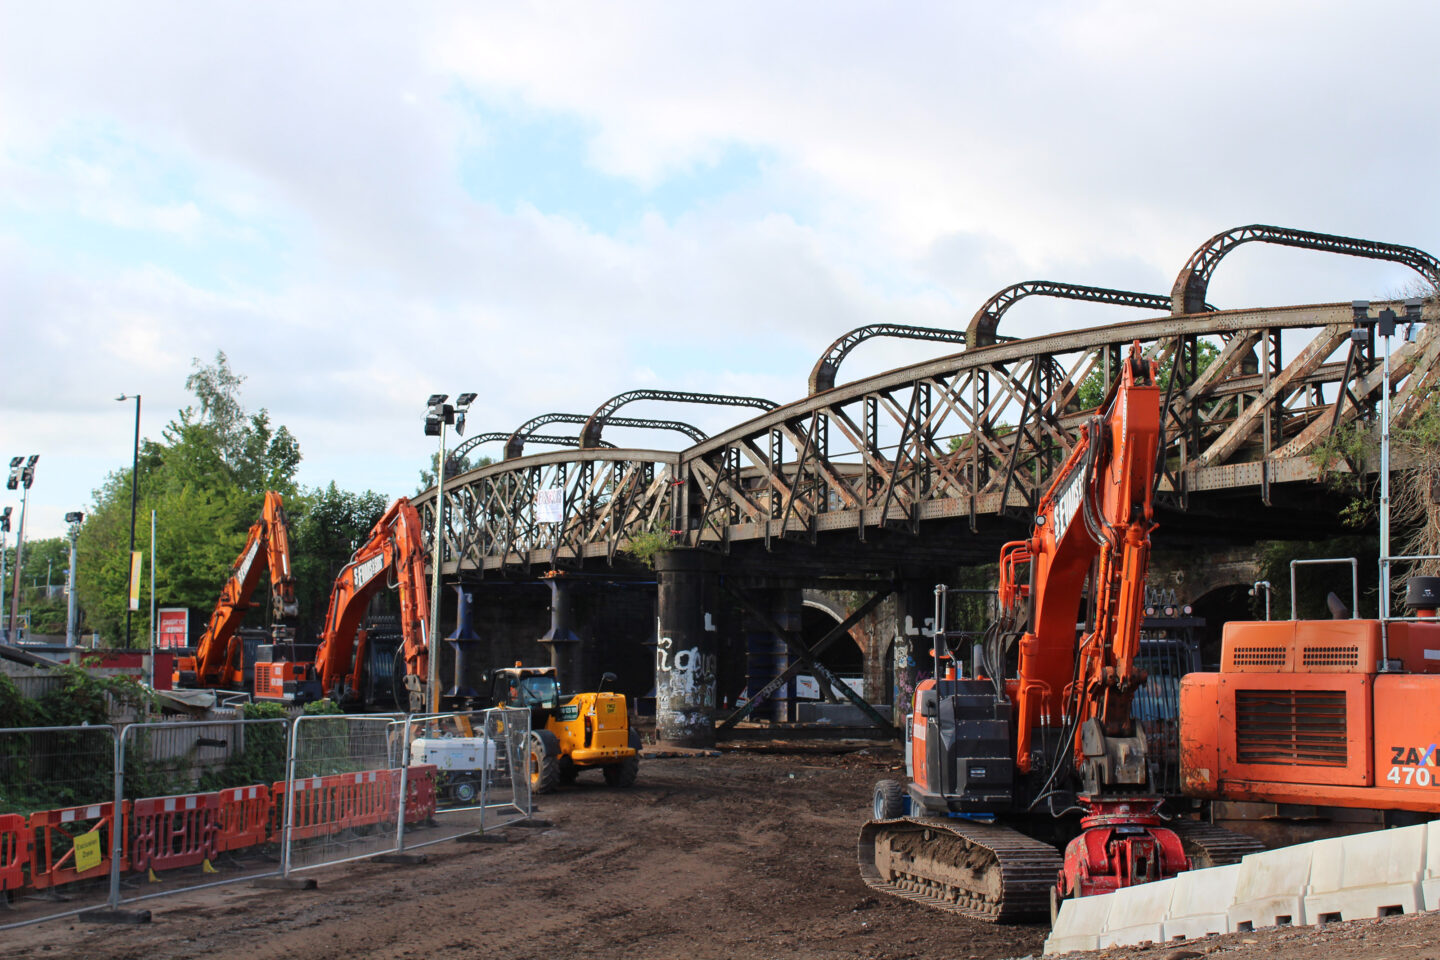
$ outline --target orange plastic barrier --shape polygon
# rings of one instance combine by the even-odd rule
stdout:
[[[114,803],[107,803],[36,812],[29,817],[30,851],[30,886],[38,890],[109,874],[114,836]],[[83,871],[76,871],[74,860],[74,839],[88,833],[99,833],[102,859],[99,865]],[[121,869],[125,870],[128,858],[128,838],[122,833]],[[128,801],[121,806],[121,818],[126,820],[130,806]]]
[[[137,871],[149,869],[162,870],[196,865],[215,856],[220,829],[220,793],[208,793],[141,799],[133,802],[131,810],[131,867]]]
[[[291,838],[295,840],[308,839],[337,832],[344,827],[343,777],[327,776],[294,781],[294,789],[289,799],[294,807]],[[276,796],[285,797],[285,783],[281,782],[274,785]],[[280,823],[283,829],[283,807],[279,807],[281,815]]]
[[[348,827],[373,826],[385,821],[390,810],[390,770],[372,770],[344,775],[344,824]]]
[[[263,785],[237,788],[230,788],[220,791],[219,828],[216,847],[221,852],[264,844],[271,838],[272,812],[274,805],[271,788]]]
[[[2,814],[0,818],[0,892],[18,889],[25,884],[25,872],[30,863],[32,845],[26,817],[16,814]]]
[[[431,819],[436,814],[437,800],[435,784],[437,769],[436,765],[418,765],[408,767],[405,816],[407,823],[416,823]],[[399,772],[393,775],[397,789],[393,792],[398,794]]]

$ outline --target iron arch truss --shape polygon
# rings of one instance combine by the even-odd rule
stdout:
[[[532,433],[536,428],[553,423],[585,424],[589,418],[579,414],[549,413],[535,417],[524,423],[507,437],[505,459],[514,459],[522,456],[526,441],[545,442]],[[611,425],[619,427],[662,430],[682,433],[694,442],[705,440],[708,435],[692,425],[680,421],[639,418],[610,418],[607,422]],[[568,442],[564,445],[579,446],[579,436]],[[597,442],[595,446],[614,446],[603,442]]]
[[[997,334],[999,323],[1005,312],[1018,301],[1030,296],[1042,296],[1148,309],[1164,312],[1170,310],[1170,298],[1161,295],[1040,280],[1022,282],[1005,287],[987,300],[975,313],[966,329],[966,343],[970,349],[993,344],[1000,339]]]
[[[966,344],[966,333],[950,329],[917,327],[893,324],[872,324],[851,330],[832,343],[814,366],[809,378],[808,393],[813,394],[834,388],[840,364],[849,352],[866,340],[879,337],[907,339],[936,342]]]
[[[1440,261],[1419,248],[1356,238],[1297,230],[1269,225],[1253,224],[1240,227],[1215,235],[1193,253],[1177,277],[1171,293],[1171,309],[1174,314],[1195,313],[1210,309],[1204,305],[1209,283],[1221,259],[1239,245],[1252,241],[1401,263],[1414,269],[1435,289],[1440,290]]]
[[[581,448],[597,447],[603,427],[608,423],[619,423],[611,418],[616,410],[632,402],[650,400],[679,403],[748,407],[768,411],[773,410],[779,405],[768,399],[730,395],[663,390],[642,389],[620,394],[604,402],[586,421],[581,432]]]

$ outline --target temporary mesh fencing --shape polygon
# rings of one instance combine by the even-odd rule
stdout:
[[[123,866],[128,855],[124,830],[117,824],[115,795],[117,752],[116,732],[108,726],[0,728],[0,928],[67,916],[104,905],[108,895],[113,850],[118,846],[118,865]]]
[[[402,829],[404,848],[411,849],[494,829],[530,816],[530,785],[528,773],[528,747],[531,715],[529,710],[497,708],[475,712],[412,716],[406,726],[405,740],[412,770],[434,769],[435,810],[430,817],[409,819]]]
[[[197,887],[279,874],[281,867],[275,813],[277,791],[283,797],[291,726],[284,718],[236,720],[131,724],[121,732],[117,792],[124,799],[124,832],[129,844],[128,870],[116,870],[112,905]]]
[[[490,830],[528,817],[531,811],[529,768],[530,714],[525,710],[493,710],[435,716],[379,715],[315,715],[295,719],[237,719],[131,724],[117,734],[111,726],[0,729],[0,929],[191,889],[335,864]]]
[[[406,718],[401,714],[330,715],[302,716],[294,722],[289,782],[282,807],[285,873],[398,851],[400,842],[398,824],[409,817],[426,818],[434,807],[433,771],[407,769],[403,762],[403,732]]]

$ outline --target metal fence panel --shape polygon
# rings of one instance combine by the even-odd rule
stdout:
[[[117,752],[115,730],[109,726],[0,728],[0,929],[70,915],[105,904],[109,889],[110,861],[114,837],[124,835],[115,815],[114,780]]]
[[[516,816],[512,772],[517,754],[506,737],[528,740],[530,711],[494,709],[431,715],[412,715],[406,725],[406,743],[411,775],[420,770],[434,768],[435,799],[433,815],[409,817],[403,828],[403,848],[411,849],[482,832],[527,816],[528,808]]]
[[[289,872],[393,852],[399,849],[399,824],[403,819],[426,816],[434,807],[434,769],[406,769],[402,764],[405,722],[400,714],[302,716],[295,721],[291,750],[291,768],[288,785],[282,785],[281,821],[284,838],[284,872]]]
[[[489,830],[529,818],[532,812],[530,765],[531,713],[524,709],[495,708],[486,712],[486,734],[501,745],[499,760],[487,783],[482,829]]]
[[[117,876],[111,903],[144,899],[194,888],[278,874],[280,866],[276,795],[283,792],[289,748],[290,723],[283,718],[134,723],[122,731],[117,791],[122,797],[128,862]]]

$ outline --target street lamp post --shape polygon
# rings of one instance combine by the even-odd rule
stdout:
[[[432,714],[440,711],[439,661],[440,651],[436,636],[439,630],[440,582],[443,531],[446,427],[454,423],[458,434],[464,435],[466,411],[478,394],[470,392],[460,394],[454,407],[446,402],[447,394],[432,394],[426,403],[428,408],[425,420],[425,435],[439,437],[439,455],[437,463],[435,521],[433,544],[429,627],[426,639],[427,661],[427,708]]]
[[[66,643],[67,647],[74,647],[78,645],[77,627],[78,611],[76,591],[77,541],[80,525],[84,518],[83,512],[75,511],[66,514],[65,521],[70,524],[69,533],[69,559]]]
[[[17,623],[23,556],[24,532],[28,492],[33,482],[38,455],[31,455],[27,458],[23,457],[13,457],[10,463],[10,472],[6,485],[9,490],[21,489],[22,499],[19,528],[17,535],[15,568],[13,574],[13,588],[7,635],[11,643],[18,642]]]
[[[138,444],[140,428],[141,395],[137,393],[133,397],[135,405],[134,438],[132,450],[132,504],[130,530],[130,549],[127,558],[127,568],[131,571],[130,576],[135,577],[135,569],[133,560],[135,547],[135,534],[138,488]],[[126,650],[131,646],[131,621],[132,611],[129,597],[134,586],[127,581],[126,598]],[[123,394],[116,398],[117,402],[123,402],[133,398]]]
[[[0,624],[4,624],[4,608],[5,556],[7,549],[8,534],[11,528],[11,519],[12,507],[6,506],[0,514]],[[8,638],[8,633],[4,635]]]

